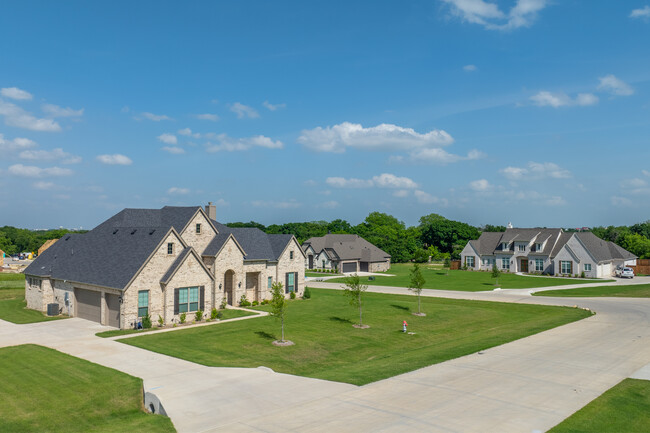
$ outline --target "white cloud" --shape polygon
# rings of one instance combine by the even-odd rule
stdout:
[[[244,151],[255,147],[259,147],[271,149],[279,149],[283,148],[283,143],[280,141],[274,141],[268,137],[260,135],[251,137],[239,138],[233,138],[229,137],[225,134],[212,135],[206,134],[206,135],[214,138],[217,143],[215,144],[211,142],[206,143],[206,149],[208,152],[231,151]]]
[[[190,190],[186,188],[172,187],[167,190],[167,194],[172,195],[186,195],[190,193]]]
[[[416,190],[415,192],[414,190],[414,195],[418,202],[424,204],[435,204],[441,202],[441,200],[437,197],[433,196],[430,194],[420,190]]]
[[[560,92],[554,93],[547,91],[542,91],[530,97],[530,99],[536,106],[550,106],[554,108],[557,108],[565,106],[588,106],[597,104],[599,100],[597,96],[591,93],[580,93],[573,99],[564,93]]]
[[[629,17],[634,18],[650,19],[650,6],[648,5],[647,5],[642,8],[635,9],[631,11]]]
[[[552,196],[545,201],[546,204],[550,206],[561,206],[566,204],[566,202],[562,197],[558,196]]]
[[[34,97],[30,93],[24,90],[20,89],[16,87],[11,87],[5,88],[0,89],[0,95],[11,99],[18,100],[30,100]]]
[[[418,187],[418,184],[409,178],[405,177],[399,177],[392,174],[384,173],[369,179],[363,179],[351,178],[347,179],[342,177],[330,177],[326,179],[326,183],[332,187],[341,188],[368,188],[373,187],[384,188],[413,189]]]
[[[332,209],[337,208],[341,205],[336,201],[329,201],[318,204],[317,207],[318,207],[326,209]]]
[[[345,122],[340,124],[323,128],[319,127],[309,130],[303,130],[297,141],[306,147],[316,151],[342,153],[348,148],[354,148],[362,150],[411,150],[444,146],[453,143],[453,138],[443,130],[435,130],[422,134],[418,133],[411,128],[406,128],[391,124],[383,124],[373,127],[365,128],[360,124]]]
[[[292,209],[300,207],[300,203],[299,203],[294,200],[284,201],[258,201],[260,200],[251,202],[251,204],[255,207],[275,208],[278,209]]]
[[[47,114],[48,116],[53,118],[56,117],[79,117],[83,115],[84,109],[75,110],[69,107],[65,108],[52,104],[43,104],[41,108],[43,112]]]
[[[164,133],[159,136],[156,138],[160,141],[166,144],[175,145],[178,143],[177,137],[175,135],[168,133]]]
[[[157,122],[159,122],[163,120],[172,120],[171,118],[166,115],[158,115],[148,112],[144,112],[140,115],[146,119]]]
[[[67,176],[73,174],[73,171],[69,169],[56,167],[42,168],[34,166],[28,166],[21,164],[16,164],[9,167],[8,170],[9,173],[15,176],[33,178],[45,177],[52,176]]]
[[[411,152],[410,157],[412,162],[429,162],[443,164],[452,163],[465,160],[474,160],[484,158],[485,154],[477,150],[472,150],[465,156],[452,154],[440,148],[429,148],[427,149],[421,149]],[[397,162],[400,160],[396,158],[393,160]]]
[[[72,164],[79,163],[83,160],[81,157],[73,155],[63,151],[64,150],[60,148],[56,148],[51,151],[43,150],[23,150],[19,155],[20,159],[33,160],[61,160],[65,164]]]
[[[639,188],[647,186],[647,181],[643,179],[639,178],[631,178],[633,179],[628,179],[621,182],[621,184],[620,184],[622,188]]]
[[[599,78],[600,82],[598,89],[608,92],[614,95],[623,96],[628,96],[634,94],[634,89],[625,82],[611,74]]]
[[[479,180],[471,181],[469,185],[472,190],[479,192],[487,191],[491,186],[487,180],[485,179],[481,179]]]
[[[4,116],[6,125],[37,131],[56,132],[62,130],[59,124],[51,119],[39,118],[34,116],[20,107],[12,103],[4,101],[0,99],[0,115]]]
[[[263,104],[264,107],[271,111],[277,111],[275,110],[286,108],[286,104],[285,103],[277,104],[272,104],[267,101],[264,101]]]
[[[105,164],[112,165],[132,165],[132,160],[125,155],[117,154],[105,154],[103,155],[99,155],[96,159],[101,162]]]
[[[52,182],[39,181],[32,184],[35,189],[44,190],[52,190],[56,188],[56,185]]]
[[[529,162],[527,168],[521,167],[507,167],[499,171],[507,178],[511,180],[534,180],[546,178],[562,179],[571,177],[571,172],[558,166],[557,164],[548,162],[546,163]]]
[[[205,114],[197,114],[195,117],[200,120],[207,120],[215,122],[219,120],[219,116],[215,114],[207,113],[203,113]]]
[[[201,134],[199,133],[193,133],[191,129],[189,128],[185,128],[177,131],[179,135],[187,136],[195,138],[201,138]]]
[[[468,65],[463,66],[463,70],[470,72],[478,70],[476,66],[472,64],[468,64]]]
[[[185,149],[182,148],[177,146],[165,146],[161,148],[162,150],[171,154],[182,154],[186,153]]]
[[[26,138],[20,138],[18,137],[11,140],[8,140],[4,138],[3,134],[0,133],[0,152],[5,153],[9,153],[26,149],[32,148],[37,146],[36,142]]]
[[[258,112],[253,108],[249,106],[243,104],[236,102],[230,106],[230,110],[236,114],[239,119],[246,117],[251,118],[258,118],[259,116]]]
[[[394,197],[403,198],[408,196],[409,195],[409,191],[407,190],[397,190],[392,194]]]
[[[648,170],[642,170],[643,175],[648,176],[650,176],[650,171]]]
[[[548,0],[517,0],[516,3],[507,14],[501,11],[497,4],[482,0],[442,0],[451,6],[451,13],[470,23],[481,25],[490,30],[510,30],[522,27],[530,26],[535,20],[538,12],[545,8],[548,4]]]
[[[627,207],[632,206],[633,202],[629,198],[617,196],[612,196],[610,199],[611,204],[614,206],[625,206]]]

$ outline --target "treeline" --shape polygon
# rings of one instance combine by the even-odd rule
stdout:
[[[45,243],[48,239],[59,239],[64,235],[73,231],[63,229],[41,230],[37,231],[17,228],[10,226],[5,226],[0,228],[0,249],[9,255],[25,252],[37,252],[39,247]],[[83,233],[87,231],[81,231],[77,233]]]
[[[650,220],[645,222],[635,224],[631,226],[620,226],[596,227],[591,229],[592,233],[605,240],[613,242],[631,252],[642,259],[650,259]]]

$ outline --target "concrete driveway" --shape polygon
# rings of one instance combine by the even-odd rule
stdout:
[[[578,305],[597,311],[592,317],[475,354],[442,363],[360,387],[275,373],[260,369],[210,368],[95,337],[94,333],[106,328],[88,321],[73,319],[28,325],[15,325],[0,321],[0,346],[27,343],[41,344],[143,378],[146,390],[157,394],[179,432],[423,432],[530,432],[547,430],[623,379],[632,375],[648,376],[650,357],[650,299],[600,298],[563,298],[531,297],[526,290],[469,293],[425,290],[423,296],[556,305]],[[372,291],[401,294],[409,292],[404,288],[370,286]],[[313,287],[338,288],[340,284],[310,283]]]

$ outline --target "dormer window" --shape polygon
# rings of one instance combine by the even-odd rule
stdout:
[[[174,253],[174,243],[171,242],[167,244],[167,254],[169,255],[173,255]]]
[[[524,244],[518,244],[518,251],[522,252],[526,251],[526,245]]]
[[[201,225],[202,224],[198,223],[196,225],[196,233],[199,234],[201,233]]]
[[[535,246],[535,251],[539,252],[542,251],[542,244],[540,243],[536,243]]]
[[[508,244],[507,242],[503,242],[502,245],[502,250],[508,250]]]

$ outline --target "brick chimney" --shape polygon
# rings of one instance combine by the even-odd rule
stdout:
[[[205,206],[205,211],[208,216],[211,220],[216,220],[216,206],[212,203],[214,202],[209,202],[208,205]]]

